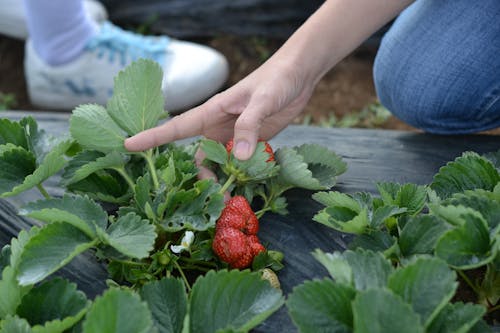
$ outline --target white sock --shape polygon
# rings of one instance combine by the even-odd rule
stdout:
[[[59,65],[67,63],[78,57],[81,53],[89,39],[96,33],[96,24],[88,16],[84,8],[82,0],[24,0],[29,35],[32,41],[34,49],[43,60],[50,65]]]

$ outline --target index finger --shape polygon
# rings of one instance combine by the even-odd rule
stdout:
[[[141,151],[167,143],[177,140],[199,135],[202,134],[203,124],[203,105],[202,105],[172,118],[161,125],[141,132],[125,140],[124,144],[126,149],[130,151]]]

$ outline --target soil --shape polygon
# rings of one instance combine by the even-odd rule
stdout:
[[[296,119],[295,123],[304,123],[306,117],[311,124],[317,124],[322,121],[326,121],[334,115],[340,120],[344,115],[360,111],[365,107],[377,101],[372,78],[372,65],[376,50],[372,47],[365,47],[359,49],[340,63],[321,80],[302,116]],[[198,42],[207,44],[222,52],[227,58],[230,64],[231,72],[227,85],[231,86],[256,68],[284,42],[280,40],[273,40],[245,37],[224,36]],[[0,36],[0,89],[0,93],[15,95],[16,103],[10,109],[21,110],[38,110],[31,104],[27,95],[23,69],[24,45],[22,41]],[[380,127],[391,129],[413,130],[411,127],[392,117]]]
[[[369,106],[377,103],[377,99],[372,78],[372,67],[376,51],[376,43],[370,43],[360,47],[331,70],[319,83],[302,116],[298,117],[294,122],[300,124],[322,125],[331,123],[332,118],[339,120],[346,116],[354,116],[355,121],[343,126],[360,127],[371,127],[401,130],[415,131],[417,130],[390,115],[380,123],[367,120],[355,115],[359,114]],[[221,36],[212,39],[196,40],[196,42],[207,44],[223,53],[227,58],[230,64],[230,75],[227,86],[234,84],[255,69],[271,55],[284,41],[280,40],[251,37]],[[0,94],[13,94],[16,102],[9,109],[34,111],[39,109],[30,103],[26,88],[23,69],[24,47],[24,42],[0,35]],[[489,134],[500,134],[500,129],[487,132]]]

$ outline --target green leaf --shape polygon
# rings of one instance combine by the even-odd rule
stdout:
[[[10,265],[10,263],[11,249],[9,244],[7,244],[1,249],[0,254],[0,271],[2,271],[6,266]]]
[[[112,169],[123,168],[126,162],[124,156],[120,153],[115,151],[108,154],[102,157],[99,157],[93,161],[91,161],[81,167],[77,170],[75,170],[71,178],[65,178],[65,185],[71,184],[77,182],[86,178],[90,175],[98,171],[105,169]]]
[[[8,149],[0,150],[0,189],[1,197],[11,196],[14,188],[21,186],[23,183],[26,177],[33,173],[36,168],[36,157],[31,153],[20,147],[16,147],[9,145]]]
[[[133,213],[129,213],[124,216],[121,216],[116,222],[112,223],[105,233],[99,232],[101,240],[118,251],[130,257],[139,259],[147,257],[152,249],[153,251],[154,242],[157,236],[154,225],[150,224],[149,220],[144,220],[139,216]]]
[[[325,279],[320,281],[307,281],[303,284],[294,288],[286,303],[290,315],[293,321],[302,333],[330,332],[333,333],[347,333],[352,332],[353,322],[353,317],[351,305],[357,292],[351,287],[340,284],[335,284],[333,281]]]
[[[348,250],[343,253],[343,255],[353,270],[354,285],[357,290],[361,290],[378,287],[386,286],[388,276],[392,273],[393,268],[390,262],[383,257],[381,253],[363,250],[352,251]]]
[[[319,192],[312,195],[313,199],[327,206],[313,217],[314,221],[321,223],[327,226],[340,231],[350,233],[359,234],[363,233],[368,226],[368,208],[362,206],[357,200],[346,194],[330,191],[332,192]]]
[[[152,313],[154,325],[161,333],[181,333],[183,328],[183,321],[187,312],[187,297],[184,284],[181,280],[172,278],[163,278],[162,280],[150,282],[144,285],[140,292],[141,297],[148,305]]]
[[[153,327],[153,322],[151,314],[146,303],[142,302],[137,294],[127,290],[121,289],[110,289],[101,296],[96,298],[87,315],[83,324],[83,333],[94,333],[98,332],[115,333],[150,333]]]
[[[102,207],[87,197],[81,196],[73,196],[65,195],[61,198],[47,199],[29,203],[20,209],[19,214],[40,220],[48,223],[57,222],[65,222],[71,224],[85,233],[90,237],[95,237],[95,227],[103,229],[107,227],[108,216]]]
[[[408,214],[413,215],[418,214],[423,208],[427,200],[427,190],[425,186],[420,186],[415,184],[409,183],[401,185],[396,183],[377,183],[377,187],[386,205],[395,205],[401,208],[406,208]]]
[[[231,270],[233,271],[209,271],[205,276],[198,278],[194,285],[190,295],[189,322],[190,331],[199,333],[210,332],[210,333],[225,329],[232,329],[236,331],[248,331],[262,322],[280,307],[283,303],[282,292],[274,288],[258,274],[245,271]]]
[[[423,215],[410,218],[400,233],[399,242],[399,246],[402,254],[407,257],[418,254],[432,254],[438,240],[448,229],[447,225],[441,220],[431,215]]]
[[[427,332],[430,333],[466,333],[470,331],[478,321],[480,321],[485,312],[485,308],[483,306],[470,304],[456,303],[451,304],[446,304],[429,326]]]
[[[114,151],[121,152],[127,152],[123,144],[125,137],[123,130],[118,126],[108,114],[105,108],[99,105],[93,104],[79,105],[74,111],[70,119],[70,131],[72,136],[77,140],[80,145],[86,149],[99,151],[105,153]]]
[[[134,195],[135,205],[141,212],[145,212],[146,206],[148,204],[151,208],[152,203],[150,194],[152,190],[151,182],[150,182],[149,178],[145,176],[140,176],[136,181],[136,185],[134,191]]]
[[[394,253],[399,254],[399,249],[396,237],[390,235],[387,231],[376,230],[365,233],[357,235],[349,244],[348,247],[349,249],[354,250],[359,248],[376,252],[382,252],[386,257],[390,257]]]
[[[341,252],[325,253],[317,248],[313,254],[313,257],[317,260],[326,268],[330,275],[337,283],[352,286],[354,285],[354,280],[353,271],[349,263],[346,259]]]
[[[44,182],[45,180],[54,175],[63,168],[66,163],[64,155],[66,151],[70,148],[73,142],[69,140],[61,142],[48,153],[45,156],[41,162],[31,174],[26,176],[21,184],[15,187],[8,193],[4,193],[3,196],[10,196],[15,195],[32,188]]]
[[[421,323],[426,328],[434,318],[441,310],[452,298],[457,288],[456,275],[444,262],[436,258],[426,259],[421,258],[416,260],[407,266],[397,270],[389,277],[388,283],[388,287],[397,294],[402,297],[404,301],[412,305],[414,311],[420,315]]]
[[[16,269],[19,264],[21,255],[23,252],[26,245],[31,238],[38,234],[40,228],[36,226],[32,226],[29,230],[21,230],[17,236],[18,237],[11,240],[11,247],[10,266]]]
[[[91,199],[99,201],[121,204],[128,204],[131,197],[131,194],[129,190],[129,185],[124,181],[122,177],[110,170],[112,172],[103,171],[92,174],[79,182],[68,185],[68,190],[80,194],[89,196]]]
[[[498,169],[500,169],[500,150],[499,150],[495,152],[491,152],[484,154],[483,153],[483,157],[487,159]]]
[[[493,260],[496,254],[496,248],[490,238],[487,224],[484,219],[473,214],[464,214],[460,216],[465,220],[463,225],[450,230],[443,234],[441,238],[437,241],[435,252],[438,257],[446,261],[450,266],[461,269],[467,269],[479,267]]]
[[[333,187],[336,183],[336,176],[343,171],[341,170],[336,170],[334,166],[328,165],[306,160],[309,156],[300,155],[303,153],[303,149],[300,150],[292,148],[285,147],[279,149],[275,154],[276,160],[280,166],[279,178],[284,182],[292,185],[296,187],[312,190],[324,190]],[[314,146],[320,150],[325,149],[318,146]],[[311,152],[311,154],[315,154],[315,152]]]
[[[347,164],[343,161],[341,157],[334,152],[323,146],[316,144],[304,144],[300,146],[295,148],[298,154],[302,156],[304,160],[307,164],[319,164],[330,168],[335,170],[335,176],[342,174],[347,171]]]
[[[7,316],[4,320],[0,320],[0,333],[32,333],[29,323],[24,319],[17,316]]]
[[[23,127],[21,126],[19,122],[12,121],[6,118],[2,118],[0,121],[0,145],[2,145],[10,143],[16,146],[18,146],[29,150],[25,132]]]
[[[445,205],[462,206],[474,209],[482,215],[489,225],[490,230],[495,229],[500,223],[500,195],[482,190],[476,190],[474,191],[467,191],[453,195],[453,196],[441,204]]]
[[[383,257],[381,253],[359,249],[355,251],[347,250],[341,254],[336,252],[332,254],[325,254],[320,251],[316,251],[313,255],[325,266],[333,278],[340,283],[348,283],[353,286],[358,290],[363,290],[372,288],[383,287],[386,285],[389,276],[393,270],[391,263]]]
[[[215,141],[207,139],[203,139],[200,146],[202,150],[205,154],[207,159],[216,163],[223,165],[229,160],[229,156],[227,151],[224,145]]]
[[[465,152],[464,154],[453,161],[446,164],[446,166],[440,168],[439,172],[435,175],[433,181],[430,186],[443,199],[450,197],[452,194],[462,192],[466,190],[481,189],[491,191],[500,181],[500,176],[494,165],[488,160],[472,152]]]
[[[370,225],[375,228],[380,228],[384,223],[386,219],[408,212],[407,208],[401,208],[395,205],[385,205],[377,208],[376,208],[374,212],[371,220]]]
[[[22,301],[17,310],[17,314],[23,318],[27,319],[33,328],[33,332],[48,332],[63,332],[75,325],[85,314],[88,302],[84,293],[76,289],[76,285],[60,278],[56,278],[33,288],[30,292],[23,297]]]
[[[21,286],[17,283],[16,276],[16,272],[14,268],[10,266],[8,266],[3,269],[2,275],[0,281],[0,295],[2,295],[0,298],[0,319],[4,318],[8,315],[14,315],[18,306],[21,302],[22,297],[31,289],[31,286]]]
[[[68,263],[76,256],[94,245],[94,241],[81,231],[68,223],[55,222],[47,225],[39,230],[40,231],[28,241],[21,255],[19,265],[18,280],[21,285],[33,284],[42,280]]]
[[[440,204],[430,204],[429,209],[431,214],[441,219],[447,223],[452,226],[461,226],[465,224],[465,220],[462,216],[469,214],[474,215],[478,218],[483,219],[482,214],[475,210],[475,209],[459,205],[460,206],[455,206],[449,205],[445,206]]]
[[[121,71],[115,79],[113,95],[109,101],[107,107],[110,117],[125,131],[130,135],[134,135],[149,128],[156,126],[160,118],[164,112],[164,99],[161,87],[162,87],[163,70],[158,63],[151,60],[139,59]]]
[[[172,190],[169,194],[165,203],[167,207],[160,209],[165,211],[165,220],[160,224],[168,231],[178,231],[186,228],[192,230],[206,230],[214,226],[217,219],[224,206],[223,196],[220,192],[220,185],[216,183],[211,179],[204,179],[196,182],[190,190]]]
[[[87,164],[93,162],[97,159],[106,155],[101,152],[93,150],[84,150],[79,152],[68,162],[63,171],[62,177],[62,182],[65,186],[71,182],[68,181],[73,178],[75,173],[81,168]]]
[[[354,331],[357,333],[424,333],[424,329],[420,322],[419,316],[412,310],[411,306],[403,301],[400,297],[385,289],[371,289],[358,294],[353,303]]]

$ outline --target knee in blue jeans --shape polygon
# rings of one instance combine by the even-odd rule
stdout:
[[[460,67],[446,66],[439,66],[439,61],[422,61],[426,56],[420,57],[416,52],[408,56],[396,49],[391,40],[385,39],[380,48],[374,64],[374,79],[376,91],[381,103],[393,113],[396,117],[410,125],[428,132],[440,134],[455,134],[472,133],[500,126],[500,86],[494,84],[482,85],[471,75],[464,75]]]

